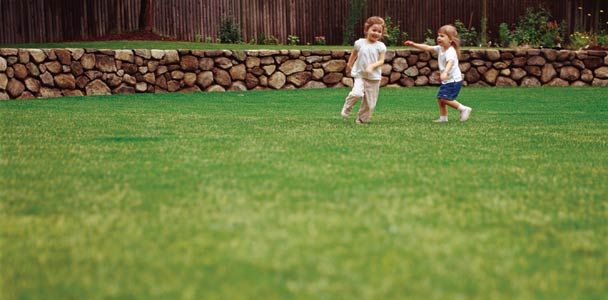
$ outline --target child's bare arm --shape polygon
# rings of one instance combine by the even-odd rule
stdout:
[[[358,51],[355,49],[354,49],[349,57],[349,59],[347,63],[347,68],[348,70],[352,69],[352,67],[354,63],[358,56]]]
[[[366,71],[370,73],[374,71],[373,70],[383,65],[385,61],[385,52],[381,52],[383,53],[380,53],[380,56],[377,62],[373,63],[369,65],[368,66]]]
[[[434,47],[424,44],[414,43],[413,41],[409,41],[404,42],[404,45],[409,46],[411,46],[421,50],[426,51],[435,52],[435,51]]]
[[[443,80],[447,80],[448,76],[449,73],[450,75],[450,72],[454,64],[454,62],[453,60],[449,60],[446,65],[445,69],[444,70],[440,75],[440,79]]]

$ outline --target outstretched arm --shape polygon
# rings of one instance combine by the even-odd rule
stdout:
[[[435,52],[435,49],[431,46],[424,44],[420,44],[412,42],[414,41],[409,41],[409,40],[403,43],[405,44],[403,45],[415,47],[416,48],[425,51]]]

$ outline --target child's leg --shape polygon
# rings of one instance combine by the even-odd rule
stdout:
[[[440,116],[447,116],[448,114],[445,101],[442,99],[437,99],[438,104],[439,108],[439,112]]]
[[[370,120],[376,105],[379,93],[380,81],[378,80],[364,80],[365,94],[364,100],[359,110],[358,117],[358,121],[362,123],[366,123]]]
[[[447,105],[455,109],[456,109],[460,110],[458,109],[463,105],[458,102],[459,101],[453,100],[441,99],[444,105],[444,109],[446,104]],[[447,114],[447,108],[446,110],[446,116]]]
[[[473,109],[469,107],[462,104],[455,100],[441,100],[447,105],[451,107],[460,111],[460,121],[464,121],[468,120],[469,117],[472,110]]]
[[[353,87],[351,91],[346,98],[345,101],[343,108],[341,113],[343,117],[348,117],[351,111],[354,106],[358,101],[358,100],[364,96],[364,84],[362,79],[360,78],[354,78],[354,82]]]

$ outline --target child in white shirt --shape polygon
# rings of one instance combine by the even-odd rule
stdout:
[[[448,121],[447,105],[460,111],[460,121],[467,121],[473,109],[459,103],[456,99],[462,86],[462,77],[459,65],[458,55],[460,51],[460,41],[458,37],[458,33],[455,27],[451,25],[444,25],[437,31],[437,46],[430,46],[423,44],[418,44],[411,41],[406,41],[405,45],[414,47],[426,51],[433,51],[438,53],[438,58],[439,68],[441,73],[440,77],[442,84],[437,95],[437,99],[439,107],[440,115],[439,119],[433,121],[439,123],[444,123]]]
[[[386,29],[384,20],[379,17],[375,16],[367,19],[364,26],[364,30],[366,37],[355,41],[354,48],[348,60],[347,68],[351,70],[351,75],[354,79],[352,91],[348,94],[341,112],[342,117],[347,119],[353,107],[361,97],[363,100],[356,121],[357,125],[369,122],[376,105],[379,92],[381,77],[381,67],[384,63],[386,50],[385,44],[380,41],[384,34]]]

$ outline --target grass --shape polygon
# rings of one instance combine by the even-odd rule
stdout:
[[[464,89],[460,101],[475,108],[470,122],[459,123],[452,109],[450,124],[440,125],[429,122],[436,117],[435,89],[383,89],[371,124],[359,126],[338,116],[347,89],[244,92],[240,93],[141,95],[0,102],[0,288],[3,299],[494,299],[606,299],[608,295],[608,154],[608,88]]]
[[[0,48],[82,48],[105,49],[161,49],[166,50],[183,49],[196,50],[200,49],[207,50],[258,50],[262,49],[279,50],[290,50],[294,49],[305,50],[351,50],[353,45],[297,45],[293,46],[289,45],[262,45],[240,44],[221,44],[179,41],[149,41],[125,40],[123,41],[83,41],[71,42],[49,43],[8,44],[0,44]],[[411,47],[398,47],[390,46],[389,50],[415,50]],[[490,48],[468,47],[462,49],[488,49]]]

